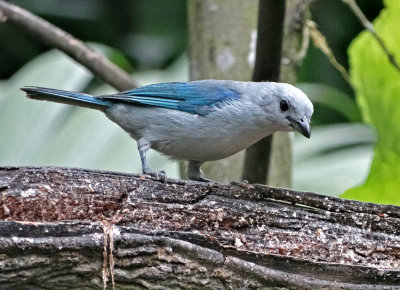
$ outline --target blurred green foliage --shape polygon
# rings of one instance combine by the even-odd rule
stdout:
[[[101,43],[119,50],[127,57],[130,63],[124,63],[123,68],[130,72],[148,69],[163,69],[172,64],[186,50],[186,0],[180,0],[115,0],[111,1],[93,0],[12,0],[10,2],[40,16],[67,31],[83,41]],[[13,26],[0,24],[0,79],[6,79],[31,59],[49,49],[45,45],[30,37]]]
[[[364,185],[347,191],[342,196],[347,198],[373,202],[393,204],[400,205],[400,95],[400,72],[390,62],[387,56],[374,38],[371,33],[365,31],[356,38],[350,47],[349,52],[351,68],[350,72],[356,91],[357,100],[364,120],[376,128],[378,139],[374,151],[374,157],[369,175]],[[385,0],[386,6],[374,23],[377,34],[381,37],[396,60],[400,60],[400,0]]]
[[[321,1],[314,1],[311,6],[311,18],[318,26],[318,28],[326,38],[338,61],[346,68],[348,68],[348,58],[347,51],[349,43],[363,30],[362,25],[349,8],[342,0],[323,0]],[[345,81],[341,75],[330,63],[325,55],[311,43],[306,57],[299,73],[299,82],[318,83],[325,84],[340,90],[347,94],[352,96],[353,92],[351,86]],[[383,6],[382,0],[364,0],[356,2],[368,19],[374,19],[379,13]]]
[[[27,165],[34,166],[49,165],[53,166],[86,167],[117,171],[136,172],[141,172],[140,160],[135,141],[124,132],[115,124],[111,122],[100,112],[93,110],[49,102],[33,101],[25,97],[23,92],[18,89],[28,84],[46,87],[56,87],[62,89],[74,91],[81,91],[88,86],[93,77],[89,71],[71,60],[59,51],[52,50],[34,59],[22,68],[6,82],[2,82],[0,86],[0,129],[4,137],[0,143],[0,165]],[[166,157],[152,150],[149,156],[151,165],[158,168],[165,168],[171,177],[178,177],[178,168],[171,163]],[[165,74],[157,76],[160,82],[185,78],[185,63],[181,61],[164,72]],[[108,57],[113,54],[113,49],[100,45],[92,44],[90,45]],[[114,92],[109,86],[103,85],[90,93],[97,94],[104,94]],[[147,74],[139,74],[133,76],[145,83],[150,81]]]

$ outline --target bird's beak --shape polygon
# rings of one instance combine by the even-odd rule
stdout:
[[[308,138],[310,138],[311,134],[311,130],[309,122],[306,117],[301,118],[303,119],[297,120],[292,119],[291,126],[297,131],[303,135]]]

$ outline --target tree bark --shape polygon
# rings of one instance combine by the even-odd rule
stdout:
[[[249,184],[220,185],[168,179],[166,183],[158,182],[146,176],[78,169],[55,168],[3,167],[0,172],[0,284],[2,289],[78,289],[109,288],[124,289],[203,288],[207,289],[244,288],[253,289],[279,287],[293,289],[396,289],[400,283],[400,207],[357,202],[309,193]]]

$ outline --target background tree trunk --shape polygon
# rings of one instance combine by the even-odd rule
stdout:
[[[253,72],[257,39],[257,21],[258,1],[239,1],[235,2],[223,1],[206,1],[197,0],[188,2],[190,71],[192,80],[212,78],[219,79],[250,80]],[[256,150],[255,155],[251,157],[243,173],[244,159],[244,151],[229,158],[213,162],[208,162],[202,167],[207,177],[226,184],[232,180],[241,180],[242,176],[254,182],[252,176],[263,175],[268,180],[268,184],[284,187],[291,187],[291,175],[292,159],[291,138],[289,134],[281,132],[274,134],[274,138]],[[295,83],[298,69],[305,54],[301,54],[302,33],[304,25],[308,15],[309,0],[287,0],[286,4],[282,56],[280,80],[284,82]],[[268,56],[261,57],[260,66],[264,65],[262,60],[268,59]],[[262,170],[258,174],[259,168],[254,165],[254,159]],[[181,166],[181,175],[185,176],[184,166]],[[270,9],[276,8],[272,3]],[[272,148],[270,153],[269,146]]]
[[[266,81],[279,82],[281,58],[281,53],[286,1],[263,0],[259,2],[258,21],[258,28],[255,65],[252,80],[258,82]],[[245,159],[243,173],[243,179],[247,180],[251,183],[259,183],[266,184],[270,162],[270,158],[273,154],[272,141],[272,135],[264,138],[246,149]],[[270,168],[281,172],[288,164],[283,164],[276,168]],[[290,174],[285,182],[290,184]]]
[[[118,289],[204,288],[209,289],[281,287],[287,289],[397,289],[400,282],[400,208],[345,200],[324,196],[256,185],[223,185],[169,180],[165,184],[145,177],[119,173],[57,168],[14,168],[0,168],[0,289],[89,289],[114,286]]]
[[[214,1],[194,0],[188,2],[190,79],[194,80],[203,79],[211,79],[250,80],[254,65],[256,38],[258,1],[254,0],[242,1]],[[205,163],[202,168],[208,178],[223,183],[241,179],[243,164],[243,151],[231,157],[217,161]],[[181,171],[182,176],[186,175],[183,169]]]
[[[284,35],[282,49],[282,55],[280,73],[280,81],[292,84],[296,84],[298,71],[307,52],[308,44],[308,36],[304,35],[305,23],[309,16],[309,6],[312,0],[286,0],[286,12],[284,28]],[[292,143],[293,133],[280,132],[273,134],[267,181],[269,185],[290,188],[292,185]]]
[[[298,70],[306,53],[307,45],[303,46],[309,39],[303,39],[303,32],[305,23],[308,17],[308,10],[311,0],[286,0],[286,7],[278,6],[272,1],[259,2],[263,4],[263,11],[259,15],[259,25],[263,28],[265,36],[264,43],[269,41],[276,42],[282,40],[282,36],[278,31],[282,21],[279,16],[284,8],[285,10],[285,17],[283,29],[283,35],[282,52],[278,51],[279,46],[264,45],[263,43],[257,44],[261,47],[258,53],[270,54],[259,58],[264,62],[270,58],[276,58],[281,56],[280,68],[272,67],[256,72],[253,76],[256,80],[261,80],[263,76],[265,80],[278,81],[295,84],[296,82]],[[246,160],[243,174],[243,178],[247,179],[251,182],[263,182],[267,179],[267,184],[281,187],[290,188],[292,184],[292,137],[293,133],[278,132],[256,143],[246,151]],[[275,11],[276,15],[270,11]]]

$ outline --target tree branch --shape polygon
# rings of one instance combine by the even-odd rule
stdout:
[[[382,38],[377,34],[373,24],[370,22],[361,10],[357,4],[354,0],[342,0],[343,2],[347,4],[355,15],[359,20],[366,30],[368,30],[377,41],[381,47],[383,49],[389,60],[398,72],[400,73],[400,67],[396,60],[394,56],[387,47],[384,42]]]
[[[250,184],[226,185],[200,183],[168,179],[166,183],[158,182],[144,176],[78,169],[50,168],[9,167],[0,169],[0,282],[2,288],[26,288],[33,284],[50,289],[78,288],[85,284],[88,288],[102,287],[105,280],[114,281],[116,289],[126,284],[150,288],[156,285],[168,288],[206,288],[210,289],[280,287],[295,289],[389,289],[400,283],[400,207],[350,201],[314,194]]]
[[[0,22],[9,23],[23,30],[35,39],[37,39],[52,47],[59,49],[90,70],[93,74],[102,79],[118,90],[122,91],[137,87],[137,84],[133,81],[129,75],[112,63],[106,58],[89,47],[81,41],[75,38],[71,35],[41,18],[15,5],[0,0]]]

